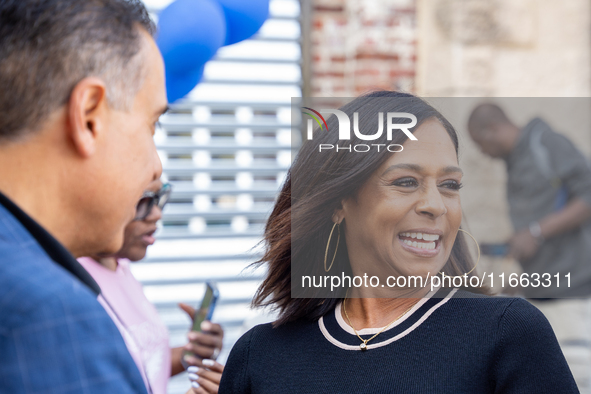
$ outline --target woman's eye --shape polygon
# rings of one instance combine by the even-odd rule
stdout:
[[[418,183],[416,179],[412,178],[401,178],[403,179],[398,179],[391,183],[395,186],[406,187],[413,187],[418,186]]]
[[[459,190],[461,189],[463,185],[461,183],[454,180],[450,180],[442,183],[440,186],[453,190]]]

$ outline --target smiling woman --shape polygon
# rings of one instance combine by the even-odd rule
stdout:
[[[351,118],[356,116],[361,131],[380,129],[378,113],[406,113],[414,115],[417,122],[413,130],[416,140],[410,140],[405,133],[381,134],[373,143],[378,146],[396,144],[405,148],[393,154],[385,149],[359,153],[344,150],[318,151],[318,144],[355,146],[362,141],[357,134],[351,140],[341,140],[336,132],[316,132],[313,143],[305,144],[299,152],[268,224],[268,230],[290,229],[280,235],[286,242],[272,242],[263,261],[270,263],[270,275],[259,291],[258,303],[268,298],[281,307],[295,308],[288,316],[292,319],[300,317],[319,318],[335,307],[348,289],[343,286],[333,292],[333,288],[304,286],[299,278],[326,275],[322,262],[325,257],[330,232],[336,224],[335,237],[328,246],[330,256],[335,256],[331,274],[377,276],[383,285],[389,276],[408,275],[434,275],[441,271],[450,276],[462,275],[471,271],[474,266],[463,233],[457,234],[461,221],[461,209],[458,190],[461,185],[461,170],[458,165],[458,138],[453,126],[436,110],[417,97],[389,92],[377,92],[358,98],[340,109]],[[380,285],[351,291],[351,296],[393,297],[392,289]],[[416,232],[432,237],[438,234],[433,251],[426,249],[434,245],[399,234]],[[423,295],[422,289],[408,289],[393,296],[406,298]],[[290,270],[291,286],[278,288],[277,284],[286,270]],[[338,130],[338,119],[334,116],[328,119],[328,130]],[[311,305],[304,297],[327,298],[321,305]],[[486,293],[486,288],[478,287],[469,291]],[[291,264],[286,264],[281,255],[289,255]],[[434,255],[426,261],[418,254]],[[337,248],[336,237],[344,231]]]
[[[474,264],[469,255],[461,228],[462,212],[459,192],[463,175],[458,163],[458,138],[453,126],[436,110],[417,97],[395,92],[376,92],[356,99],[339,110],[351,117],[357,112],[362,130],[376,130],[376,112],[411,113],[417,118],[412,141],[403,133],[397,133],[390,142],[383,137],[374,142],[400,144],[404,149],[396,154],[387,151],[355,154],[348,151],[317,151],[318,144],[344,145],[337,133],[320,132],[300,150],[266,226],[266,253],[260,263],[268,264],[268,274],[254,301],[255,305],[271,305],[279,309],[279,319],[274,323],[255,327],[240,339],[231,352],[221,381],[220,392],[244,393],[343,392],[368,393],[382,392],[395,393],[576,393],[577,389],[549,324],[538,310],[524,300],[486,296],[487,288],[471,287]],[[430,277],[440,279],[439,273],[448,278],[464,278],[460,283],[440,281],[436,287],[425,285]],[[306,286],[305,276],[324,279],[324,286]],[[336,289],[325,286],[327,279],[338,278],[341,283]],[[327,120],[328,130],[338,130],[334,115]],[[353,146],[361,141],[357,136],[345,142]]]
[[[425,275],[429,272],[434,274],[443,269],[452,250],[462,218],[459,191],[462,173],[457,164],[456,149],[444,127],[436,120],[426,120],[414,131],[419,141],[409,141],[405,143],[405,150],[399,154],[384,155],[386,159],[365,182],[356,193],[343,199],[340,208],[335,210],[333,221],[345,224],[345,241],[352,270],[354,275],[366,273],[380,277],[397,276]],[[407,296],[420,295],[422,289],[408,289]],[[461,275],[469,270],[457,272],[455,267],[449,267],[450,275]],[[465,256],[466,268],[472,263]],[[386,294],[392,295],[391,289]]]

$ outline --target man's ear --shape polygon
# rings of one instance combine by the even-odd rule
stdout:
[[[84,157],[92,156],[95,150],[97,138],[103,131],[106,126],[106,117],[108,108],[105,83],[101,80],[95,77],[88,77],[79,82],[74,88],[69,100],[69,128],[71,141],[79,154]]]

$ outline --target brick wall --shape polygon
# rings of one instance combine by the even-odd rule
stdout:
[[[414,0],[314,0],[312,4],[312,29],[311,33],[312,65],[311,92],[314,97],[352,97],[376,88],[414,91],[416,55],[416,9]]]

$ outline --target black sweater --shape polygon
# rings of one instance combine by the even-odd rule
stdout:
[[[239,339],[232,350],[223,374],[219,392],[224,393],[406,393],[448,393],[452,394],[469,393],[481,394],[490,393],[556,394],[579,393],[550,325],[540,311],[523,299],[477,296],[461,291],[442,290],[431,298],[425,298],[395,324],[368,343],[368,350],[362,351],[359,347],[360,341],[340,316],[340,305],[318,321],[298,321],[273,328],[271,324],[256,326]],[[379,329],[367,329],[360,333],[364,339],[373,336]]]

